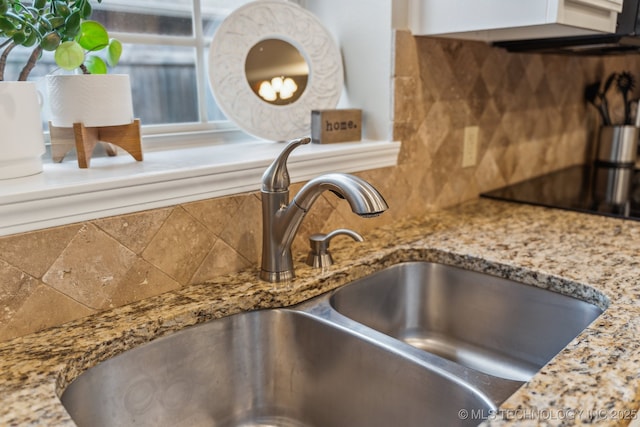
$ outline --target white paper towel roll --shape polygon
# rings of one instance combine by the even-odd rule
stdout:
[[[61,127],[73,127],[73,123],[82,123],[87,127],[114,126],[132,123],[134,119],[129,76],[121,74],[91,74],[83,75],[47,75],[47,85],[48,95],[51,112],[51,121],[54,126]]]

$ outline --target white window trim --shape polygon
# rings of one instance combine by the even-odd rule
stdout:
[[[283,148],[283,144],[263,141],[247,140],[228,144],[201,146],[145,152],[144,162],[137,162],[122,149],[117,157],[94,158],[89,169],[79,169],[75,161],[68,160],[58,164],[52,163],[45,164],[43,173],[29,177],[0,181],[0,235],[7,235],[149,209],[158,208],[205,199],[259,190],[262,173]],[[288,163],[292,182],[304,181],[321,174],[331,172],[354,172],[396,165],[400,144],[387,141],[363,141],[362,142],[331,144],[309,144],[296,149],[291,155]]]

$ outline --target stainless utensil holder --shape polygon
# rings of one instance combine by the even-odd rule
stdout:
[[[636,162],[638,147],[639,128],[631,125],[625,125],[623,126],[605,126],[601,127],[599,136],[596,163],[602,165],[622,167],[627,166],[633,166]]]

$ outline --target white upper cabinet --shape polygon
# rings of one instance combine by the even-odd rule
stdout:
[[[622,10],[623,0],[409,0],[409,27],[414,35],[430,35],[455,38],[497,41],[584,35],[598,33],[611,33],[615,31],[618,12]]]

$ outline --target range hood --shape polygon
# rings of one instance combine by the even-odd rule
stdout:
[[[640,0],[624,0],[622,11],[618,15],[616,32],[591,35],[563,37],[501,41],[496,41],[491,44],[507,49],[512,52],[558,53],[577,55],[601,55],[640,52]]]

